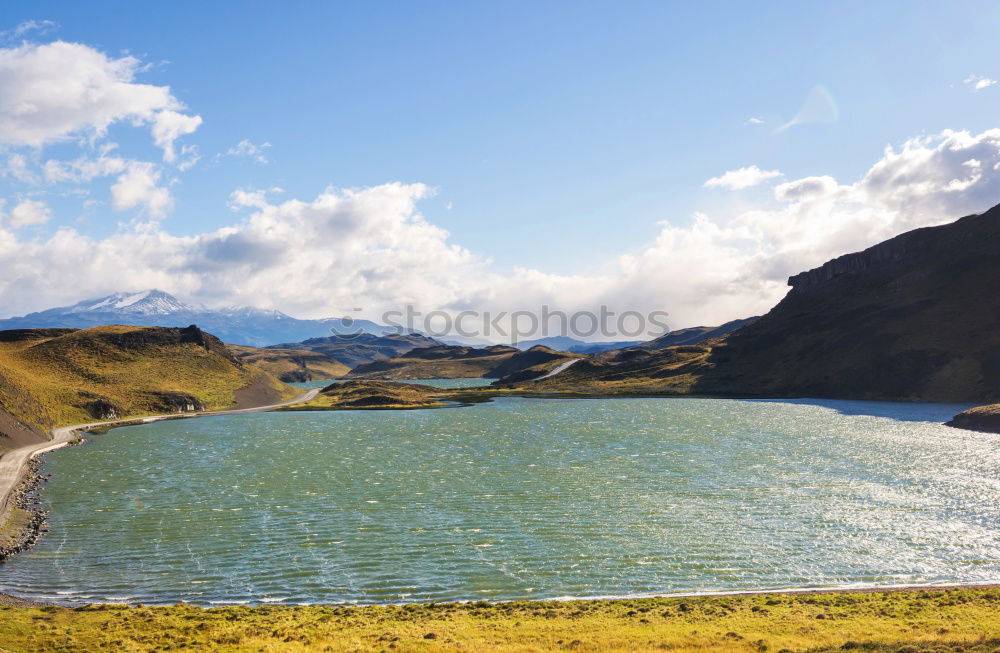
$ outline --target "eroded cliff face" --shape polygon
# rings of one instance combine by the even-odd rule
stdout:
[[[788,279],[788,285],[792,287],[791,293],[807,293],[842,275],[852,273],[862,273],[872,268],[888,263],[903,260],[913,249],[919,253],[921,242],[927,237],[933,238],[932,231],[925,234],[921,230],[907,233],[859,252],[847,254],[831,260],[819,267],[794,275]]]

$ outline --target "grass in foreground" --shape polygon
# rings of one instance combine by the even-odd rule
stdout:
[[[165,607],[93,606],[79,609],[0,607],[0,646],[10,651],[132,651],[190,650],[237,651],[534,651],[557,650],[592,651],[889,651],[898,652],[942,651],[988,653],[1000,650],[1000,589],[987,589],[676,598],[602,601],[420,604],[397,606],[226,607],[207,609],[184,605]]]

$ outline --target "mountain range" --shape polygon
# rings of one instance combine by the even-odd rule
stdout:
[[[350,337],[329,336],[320,338],[311,338],[301,342],[283,343],[265,348],[273,352],[280,350],[306,351],[315,354],[321,354],[350,368],[367,363],[389,359],[395,356],[417,349],[443,346],[442,342],[416,333],[408,334],[392,334],[378,335],[363,333]]]
[[[536,346],[543,346],[555,350],[591,354],[627,347],[643,345],[643,341],[592,342],[583,341],[572,337],[559,335],[561,336],[551,336],[529,340],[519,341],[514,346],[522,351],[526,351]]]
[[[195,324],[230,344],[257,347],[280,346],[287,349],[313,349],[299,346],[305,340],[332,337],[332,342],[311,344],[329,344],[346,356],[333,357],[350,366],[393,356],[415,347],[437,346],[441,344],[480,347],[490,345],[486,340],[446,337],[409,340],[413,334],[399,334],[396,327],[384,326],[368,320],[332,318],[316,319],[298,319],[276,310],[242,306],[213,309],[185,302],[162,290],[150,289],[137,292],[120,292],[68,306],[53,308],[18,317],[0,319],[0,329],[71,328],[82,329],[110,324],[146,326],[181,327]],[[566,336],[554,336],[519,342],[516,347],[524,351],[540,345],[561,351],[590,354],[630,347],[658,348],[678,344],[686,344],[728,333],[745,322],[738,320],[716,327],[694,327],[671,332],[653,341],[588,342]],[[376,356],[350,354],[360,344],[385,346],[387,350]],[[382,343],[364,336],[368,335],[398,337],[395,341]]]
[[[395,328],[383,326],[367,320],[352,320],[348,323],[341,318],[300,319],[289,316],[279,311],[242,306],[212,309],[196,304],[186,303],[161,290],[151,289],[138,292],[121,292],[95,299],[86,300],[70,306],[54,308],[22,316],[0,320],[0,330],[32,328],[76,328],[81,329],[110,324],[174,327],[182,327],[195,324],[228,343],[261,347],[286,342],[296,342],[310,338],[328,336],[332,333],[351,333],[362,332],[380,335],[395,332]]]

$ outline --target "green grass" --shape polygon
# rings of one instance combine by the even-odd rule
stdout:
[[[149,651],[172,650],[250,651],[669,651],[907,651],[958,651],[991,653],[1000,649],[1000,590],[971,589],[892,592],[800,594],[555,602],[524,602],[386,606],[224,607],[208,609],[181,604],[169,607],[96,606],[77,609],[0,607],[0,646],[11,651]]]

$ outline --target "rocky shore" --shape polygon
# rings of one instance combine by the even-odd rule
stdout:
[[[958,414],[945,425],[969,430],[992,433],[1000,433],[1000,404],[992,404],[973,408]]]
[[[41,462],[38,458],[32,458],[27,464],[23,480],[13,492],[12,498],[14,509],[6,527],[6,532],[0,535],[0,562],[31,548],[46,529],[47,512],[41,506],[39,491],[41,484],[49,479],[40,472]]]

